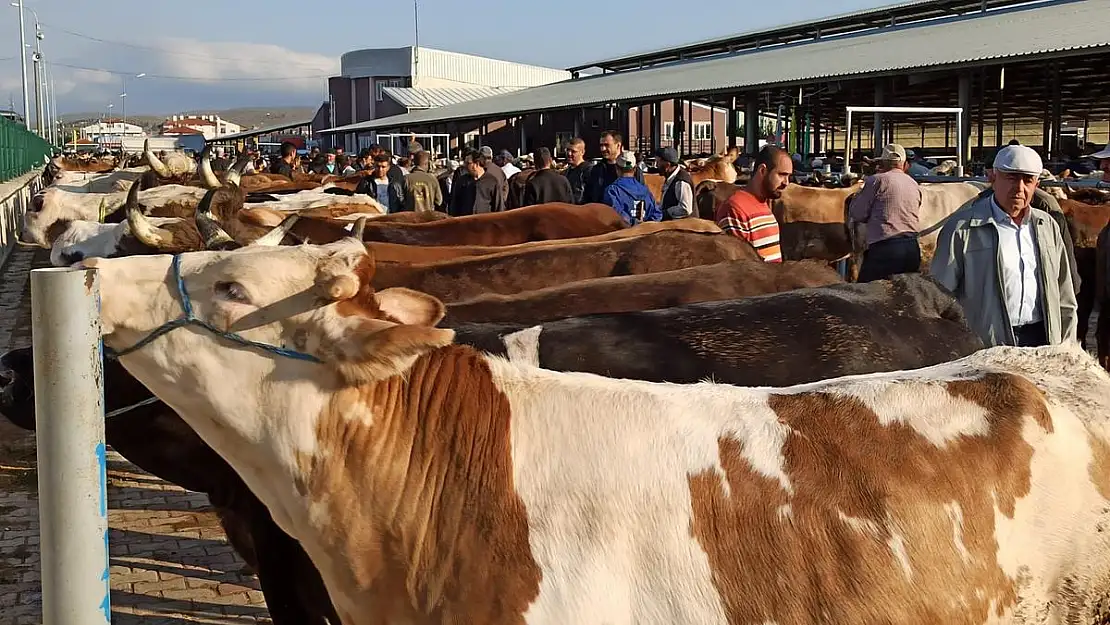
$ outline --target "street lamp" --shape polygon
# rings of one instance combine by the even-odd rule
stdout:
[[[16,7],[19,12],[19,30],[20,52],[23,105],[24,124],[30,130],[29,93],[27,79],[26,48],[23,7],[22,0],[16,2],[10,2],[11,6]]]
[[[126,125],[126,99],[127,95],[126,88],[126,84],[127,74],[121,74],[121,80],[122,92],[120,95],[122,102],[122,122]],[[146,76],[145,72],[135,75],[136,79]],[[124,132],[126,132],[125,128]]]

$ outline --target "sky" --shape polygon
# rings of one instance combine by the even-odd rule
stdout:
[[[413,0],[390,0],[318,3],[295,0],[268,0],[262,3],[220,0],[193,0],[176,4],[155,0],[24,0],[27,42],[34,43],[34,10],[41,22],[43,54],[51,64],[59,113],[105,111],[111,102],[113,116],[121,113],[121,93],[127,91],[127,114],[167,114],[188,110],[251,107],[318,106],[326,97],[326,76],[338,74],[340,54],[353,49],[412,45],[414,38]],[[771,11],[753,2],[727,2],[687,12],[685,3],[671,0],[636,0],[632,2],[483,0],[477,4],[454,0],[419,0],[420,45],[524,63],[561,68],[629,53],[650,50],[767,27],[890,4],[890,0],[795,0],[788,11]],[[0,108],[22,109],[17,8],[0,5]],[[31,64],[28,60],[28,81],[33,83]]]

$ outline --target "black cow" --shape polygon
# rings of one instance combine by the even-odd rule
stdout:
[[[611,377],[690,384],[711,377],[714,381],[747,386],[785,386],[841,376],[922,367],[957,359],[985,347],[980,339],[967,327],[963,310],[954,296],[932,278],[916,274],[901,274],[889,280],[804,289],[734,300],[701,303],[648,311],[591,315],[537,324],[462,323],[454,325],[458,341],[495,354],[507,354],[505,337],[529,328],[536,330],[513,338],[542,369],[587,372]]]
[[[866,284],[813,288],[739,300],[691,305],[648,312],[620,313],[567,319],[543,324],[538,347],[541,366],[549,369],[598,372],[614,377],[694,383],[705,378],[752,386],[782,386],[850,374],[922,367],[966,355],[984,346],[965,325],[963,312],[951,294],[930,279],[909,275]],[[275,625],[339,623],[319,574],[297,541],[283,532],[230,466],[212,450],[165,404],[157,402],[108,419],[106,441],[123,456],[154,475],[188,489],[208,494],[234,547],[257,572]],[[0,394],[0,411],[20,427],[34,429],[33,371],[30,348],[21,348],[0,357],[4,387]],[[105,362],[106,411],[127,407],[150,397],[150,393],[115,361]],[[506,353],[501,336],[528,327],[498,324],[460,324],[458,341],[495,353]]]

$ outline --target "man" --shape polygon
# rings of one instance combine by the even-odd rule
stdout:
[[[1104,149],[1098,152],[1091,154],[1089,158],[1098,159],[1099,163],[1099,168],[1102,173],[1101,181],[1103,182],[1110,183],[1110,143]]]
[[[393,154],[378,144],[372,144],[368,149],[371,163],[376,163],[378,156],[384,154],[390,161],[390,168],[388,174],[390,182],[399,185],[403,187],[403,181],[405,173],[401,168],[393,162]]]
[[[584,193],[593,164],[585,159],[585,143],[580,137],[574,137],[568,141],[565,147],[567,162],[567,168],[564,174],[571,186],[573,203],[578,204],[584,204]]]
[[[356,188],[355,193],[372,195],[388,213],[402,212],[405,208],[405,196],[403,178],[399,181],[389,178],[389,173],[392,163],[389,153],[382,151],[372,157],[373,167],[368,175],[362,179]]]
[[[1076,339],[1077,324],[1075,292],[1064,242],[1058,225],[1047,213],[1031,206],[1043,166],[1040,156],[1028,146],[1014,145],[999,150],[990,174],[993,193],[977,198],[951,216],[940,231],[936,253],[930,268],[934,277],[955,294],[964,308],[969,325],[988,346],[1013,345],[1024,347],[1054,344]]]
[[[554,202],[573,203],[573,195],[571,184],[566,177],[553,170],[552,167],[554,160],[550,150],[544,146],[534,152],[533,159],[537,170],[528,181],[524,193],[523,206]]]
[[[430,153],[423,151],[418,151],[412,157],[413,169],[404,179],[405,204],[406,210],[413,211],[433,211],[444,204],[443,197],[439,182],[429,171],[430,160]]]
[[[497,180],[499,185],[499,190],[502,198],[501,203],[502,207],[507,202],[508,192],[508,186],[507,179],[502,169],[493,163],[493,154],[491,146],[482,146],[478,152],[485,160],[487,164],[485,168],[489,174]]]
[[[753,164],[750,180],[744,188],[738,190],[716,209],[715,220],[718,226],[726,233],[747,240],[756,250],[765,262],[782,262],[779,225],[770,207],[770,202],[779,198],[789,183],[793,170],[793,163],[789,153],[775,145],[767,144],[759,152]]]
[[[622,134],[615,131],[607,131],[602,133],[599,146],[603,161],[592,168],[588,178],[583,197],[583,203],[604,202],[604,195],[606,188],[618,179],[622,173],[616,162],[619,155],[624,151]],[[633,175],[636,181],[643,183],[643,176],[641,171],[637,168]]]
[[[689,173],[681,166],[677,151],[672,146],[658,150],[657,161],[664,176],[666,176],[662,189],[662,201],[661,206],[663,221],[685,218],[694,215],[694,207],[693,180]]]
[[[478,154],[468,154],[465,161],[465,169],[470,180],[463,184],[464,178],[460,178],[458,185],[453,191],[453,215],[461,216],[501,211],[504,206],[500,191],[498,179],[491,171],[498,168],[483,155],[479,152]]]
[[[336,156],[334,152],[330,151],[325,154],[318,156],[318,159],[322,159],[320,164],[318,167],[314,167],[314,173],[329,175],[336,175],[340,173],[336,163]]]
[[[274,161],[271,165],[269,171],[271,173],[285,176],[292,179],[295,166],[296,156],[296,148],[294,144],[289,142],[283,142],[280,147],[281,153],[280,159]]]
[[[921,253],[917,232],[922,193],[916,181],[908,175],[908,160],[906,150],[899,144],[884,145],[877,168],[879,172],[866,178],[863,189],[852,200],[849,207],[849,228],[855,223],[866,223],[867,245],[857,282],[867,282],[888,278],[895,274],[920,272]]]
[[[522,170],[513,163],[514,157],[508,150],[502,150],[499,154],[497,165],[501,167],[502,171],[505,175],[506,180],[512,179],[511,178]]]
[[[615,164],[620,173],[620,177],[607,187],[603,193],[602,202],[614,208],[626,223],[631,226],[647,221],[661,221],[662,214],[647,186],[636,178],[638,171],[635,155],[629,151],[623,151],[617,156]]]

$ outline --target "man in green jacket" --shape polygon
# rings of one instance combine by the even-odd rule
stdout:
[[[940,232],[931,269],[932,275],[956,295],[965,310],[969,325],[987,345],[1038,346],[1076,340],[1077,316],[1071,269],[1059,225],[1046,212],[1030,207],[1043,165],[1039,155],[1028,146],[1012,145],[998,151],[991,176],[993,193],[975,199],[950,217]]]

